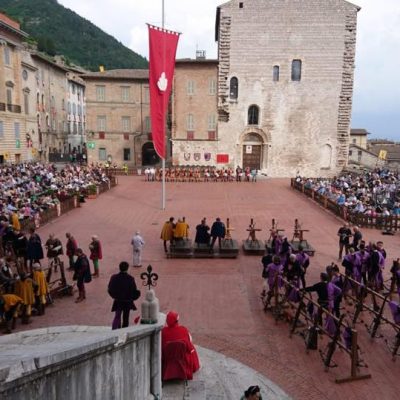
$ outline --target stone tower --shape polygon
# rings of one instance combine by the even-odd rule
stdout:
[[[307,176],[328,176],[336,174],[347,164],[352,103],[357,18],[358,6],[342,0],[232,0],[217,7],[216,22],[216,40],[218,44],[219,67],[218,72],[218,121],[217,125],[219,152],[229,155],[228,164],[259,169],[271,176],[292,176],[298,173]]]

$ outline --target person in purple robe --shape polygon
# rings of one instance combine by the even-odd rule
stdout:
[[[281,259],[282,264],[285,264],[287,261],[289,257],[292,252],[292,247],[287,238],[288,237],[283,237],[283,240],[281,246],[279,255]]]
[[[370,257],[370,261],[368,273],[368,280],[369,284],[373,289],[378,291],[381,290],[383,284],[382,271],[384,267],[384,258],[381,252],[379,252],[377,247],[374,243],[372,246],[372,251]]]
[[[358,268],[358,261],[357,257],[353,248],[350,248],[349,253],[343,258],[342,265],[345,269],[345,276],[354,279],[358,276],[354,276],[354,272],[356,272],[357,274]],[[343,292],[344,296],[346,296],[347,292],[354,287],[353,286],[351,282],[351,281],[346,279],[345,283],[344,281]]]
[[[266,310],[275,292],[275,284],[277,284],[277,290],[282,286],[282,282],[281,277],[283,273],[284,268],[281,262],[280,257],[275,255],[273,258],[273,262],[268,265],[265,271],[267,276],[266,281],[268,285],[269,290],[268,290],[266,298],[264,298],[265,310]]]
[[[365,243],[362,242],[359,247],[359,251],[356,252],[357,258],[358,256],[360,270],[359,272],[361,276],[363,283],[366,284],[367,282],[367,274],[368,266],[370,262],[370,256],[369,252],[367,252],[365,247]]]
[[[301,273],[300,277],[303,289],[304,288],[306,287],[306,283],[305,276],[310,263],[308,254],[304,252],[304,249],[302,245],[298,245],[298,252],[296,256],[296,260],[297,260],[301,268]]]
[[[273,262],[267,266],[268,280],[269,291],[272,292],[273,288],[274,290],[274,285],[277,279],[278,288],[282,286],[282,282],[280,278],[281,278],[284,268],[281,262],[281,260],[279,256],[274,256],[273,258]]]
[[[328,301],[328,311],[333,312],[335,308],[335,300],[342,296],[342,290],[331,281],[327,283]],[[340,316],[340,312],[339,315],[337,316]]]
[[[383,289],[383,271],[385,267],[385,262],[387,255],[386,251],[383,247],[383,243],[382,241],[378,241],[376,245],[377,249],[381,256],[379,262],[379,269],[377,279],[377,285],[380,291]]]
[[[334,266],[333,264],[331,271],[332,271],[332,275],[331,282],[332,283],[338,288],[339,288],[341,292],[338,296],[334,297],[333,312],[337,317],[340,317],[340,307],[342,299],[343,288],[344,284],[342,275],[340,275],[339,271],[339,267],[335,264]]]
[[[286,289],[286,294],[289,301],[296,302],[300,301],[299,291],[300,279],[302,272],[301,266],[297,260],[295,254],[291,254],[285,264],[284,269],[284,274],[287,280],[291,284]]]
[[[279,255],[281,251],[282,241],[282,237],[277,233],[275,233],[273,237],[271,245],[272,245],[273,252],[275,255]]]
[[[391,293],[396,289],[400,301],[400,259],[398,259],[393,261],[393,263],[392,267],[390,271],[392,275],[390,293]]]

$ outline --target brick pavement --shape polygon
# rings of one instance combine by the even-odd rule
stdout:
[[[392,362],[383,340],[377,340],[373,348],[364,330],[360,326],[363,355],[373,376],[371,380],[335,385],[334,378],[349,373],[349,358],[338,352],[334,359],[340,363],[339,367],[325,374],[318,352],[306,354],[302,339],[296,336],[289,340],[287,325],[282,322],[276,325],[269,314],[264,314],[259,296],[262,286],[260,257],[245,256],[241,253],[236,260],[186,260],[166,259],[159,236],[163,222],[171,216],[184,216],[193,229],[205,215],[210,226],[217,215],[224,219],[229,216],[234,229],[233,237],[241,241],[247,237],[246,229],[252,216],[263,231],[257,234],[260,239],[268,238],[271,219],[276,217],[280,228],[285,228],[287,237],[292,238],[294,219],[298,217],[304,228],[312,230],[305,236],[317,250],[309,269],[309,282],[317,281],[320,271],[337,257],[337,231],[342,222],[299,193],[290,189],[288,180],[265,180],[255,183],[181,183],[167,184],[167,211],[160,210],[161,184],[142,181],[140,177],[120,177],[119,186],[95,200],[88,200],[81,209],[77,209],[38,230],[43,241],[51,231],[65,241],[65,232],[72,232],[82,247],[87,251],[91,234],[98,234],[103,244],[104,259],[100,263],[101,276],[87,285],[87,301],[76,305],[71,298],[58,299],[55,305],[48,307],[44,317],[34,317],[30,329],[44,326],[74,324],[106,325],[112,323],[111,300],[107,294],[106,289],[110,274],[117,272],[119,260],[131,260],[130,239],[136,229],[140,230],[146,241],[142,265],[152,264],[160,279],[156,289],[162,311],[179,310],[182,323],[189,327],[196,343],[236,359],[262,373],[296,399],[378,399],[386,400],[395,399],[400,388],[400,364]],[[398,255],[398,236],[382,236],[379,231],[363,230],[364,236],[371,240],[383,239],[388,252],[389,262]],[[142,270],[131,269],[137,280]]]

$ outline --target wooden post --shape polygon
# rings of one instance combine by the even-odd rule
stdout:
[[[359,352],[358,343],[357,331],[354,329],[352,329],[351,348],[351,371],[350,376],[342,378],[338,378],[334,381],[339,384],[349,382],[356,380],[368,379],[371,378],[371,374],[365,374],[357,375],[357,369],[359,366],[358,350]]]
[[[376,315],[373,321],[373,323],[371,331],[371,338],[374,338],[381,323],[382,318],[384,309],[388,296],[387,294],[384,299],[382,303],[381,307],[379,311]],[[374,304],[375,302],[375,297],[374,299]]]

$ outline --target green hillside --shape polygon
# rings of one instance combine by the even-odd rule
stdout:
[[[20,21],[22,30],[28,33],[38,44],[38,49],[51,55],[62,54],[73,63],[97,72],[99,65],[104,65],[106,69],[131,68],[147,68],[148,64],[146,59],[132,51],[114,38],[74,12],[62,6],[55,0],[0,0],[0,9],[10,16]]]

